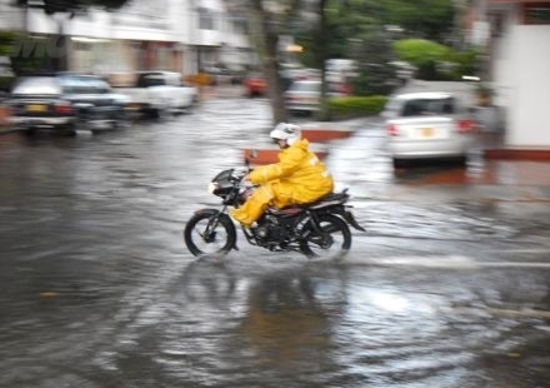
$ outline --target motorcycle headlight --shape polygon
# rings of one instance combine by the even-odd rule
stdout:
[[[212,182],[210,182],[208,187],[208,191],[210,194],[214,194],[215,190],[217,190],[218,186],[216,183]]]

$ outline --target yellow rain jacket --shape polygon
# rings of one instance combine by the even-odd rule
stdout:
[[[327,171],[324,165],[308,147],[309,143],[306,139],[302,139],[280,152],[278,156],[280,162],[256,168],[250,173],[250,182],[261,185],[243,205],[231,212],[232,216],[240,222],[248,226],[258,219],[270,202],[280,208],[292,205],[312,202],[331,192],[333,188],[333,180]]]

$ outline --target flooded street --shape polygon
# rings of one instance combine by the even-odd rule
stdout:
[[[490,185],[440,184],[428,179],[447,171],[428,167],[394,172],[383,148],[383,131],[373,118],[342,123],[357,131],[353,137],[335,142],[327,161],[339,189],[350,187],[355,216],[368,232],[354,232],[352,249],[344,261],[310,260],[297,253],[273,253],[248,245],[240,232],[236,250],[222,260],[193,258],[183,244],[182,229],[196,209],[219,206],[218,198],[206,193],[208,182],[222,169],[242,166],[242,148],[267,142],[269,108],[264,100],[212,98],[192,112],[164,122],[139,121],[127,129],[95,135],[80,131],[76,136],[8,134],[0,137],[0,361],[0,387],[415,387],[550,387],[550,205],[543,201],[516,201],[509,191]],[[474,155],[467,169],[458,172],[459,179],[475,180],[487,163]]]

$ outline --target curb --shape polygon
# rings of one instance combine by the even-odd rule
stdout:
[[[314,127],[310,128],[302,128],[302,136],[310,142],[310,149],[316,154],[318,158],[322,160],[326,159],[329,154],[329,150],[326,143],[335,140],[348,138],[353,134],[353,130],[338,128],[319,128]],[[256,165],[270,164],[278,162],[278,155],[280,150],[277,146],[271,145],[255,149],[253,148],[247,148],[243,149],[243,159],[248,159],[251,164]]]
[[[487,159],[518,160],[545,161],[550,161],[550,149],[514,149],[512,148],[508,149],[505,148],[501,149],[488,149],[484,151],[484,157]]]
[[[328,141],[342,139],[350,137],[352,135],[352,131],[345,129],[337,129],[315,128],[309,128],[301,130],[304,137],[309,141],[313,143],[318,142],[326,142]]]

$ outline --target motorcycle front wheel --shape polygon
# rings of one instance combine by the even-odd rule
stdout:
[[[306,237],[301,241],[300,246],[301,252],[310,257],[323,257],[334,258],[343,257],[349,250],[351,246],[351,232],[346,222],[339,217],[329,214],[319,216],[319,227],[315,228],[311,221],[305,226],[306,230]]]
[[[215,212],[198,212],[187,222],[184,232],[184,240],[189,251],[195,256],[199,256],[219,254],[226,254],[235,246],[236,238],[236,230],[229,216]]]

